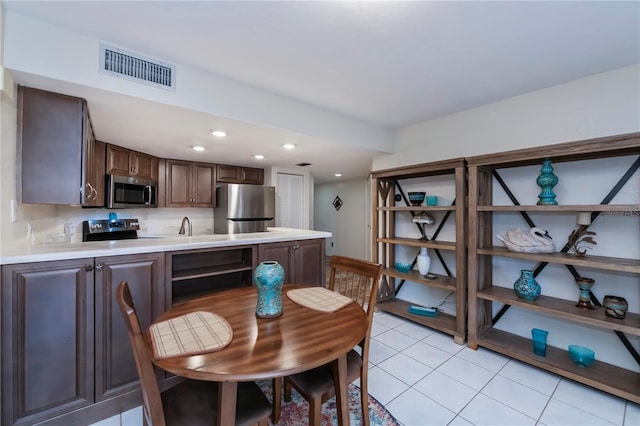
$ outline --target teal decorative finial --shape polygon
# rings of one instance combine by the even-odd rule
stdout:
[[[553,169],[550,158],[545,158],[543,162],[540,173],[536,181],[541,190],[540,194],[538,196],[539,200],[536,205],[558,205],[557,201],[555,201],[556,195],[553,191],[553,187],[558,183],[558,177],[553,173]]]

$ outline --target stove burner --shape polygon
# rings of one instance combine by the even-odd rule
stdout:
[[[82,242],[93,241],[103,241],[129,239],[137,239],[137,230],[139,230],[139,221],[136,219],[119,219],[114,221],[106,220],[89,220],[83,222],[82,237]]]

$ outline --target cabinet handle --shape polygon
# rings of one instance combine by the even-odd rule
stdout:
[[[97,199],[98,194],[97,189],[96,189],[92,187],[92,193],[94,193],[95,194],[92,199],[95,200]]]
[[[91,194],[93,193],[94,189],[92,185],[88,182],[85,185],[85,187],[89,189],[89,194],[85,195],[84,199],[90,200],[91,198]]]
[[[297,243],[293,245],[292,248],[294,250],[296,250],[300,248],[299,243],[298,245]]]
[[[101,263],[97,263],[95,267],[96,271],[102,271],[104,266],[105,265]]]
[[[85,271],[88,272],[93,271],[94,268],[93,265],[89,264],[86,264],[85,267]]]

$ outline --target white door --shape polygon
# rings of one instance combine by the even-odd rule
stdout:
[[[276,226],[281,227],[304,229],[304,193],[303,186],[305,178],[301,175],[282,173],[277,173],[277,188],[276,192],[277,196],[276,205]]]

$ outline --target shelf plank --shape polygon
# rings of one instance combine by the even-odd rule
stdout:
[[[541,295],[535,301],[531,302],[526,301],[517,297],[514,291],[510,288],[492,286],[477,293],[478,298],[488,300],[499,302],[533,311],[540,312],[561,318],[608,329],[614,330],[635,335],[640,335],[640,314],[627,312],[625,319],[616,319],[606,316],[604,307],[594,307],[594,310],[588,310],[576,307],[576,301],[570,301],[558,298]],[[578,295],[578,291],[576,291],[576,300]]]
[[[253,266],[241,263],[236,264],[223,265],[201,268],[192,268],[182,271],[178,270],[174,270],[173,275],[171,279],[173,282],[197,278],[220,275],[251,270]]]
[[[616,204],[612,205],[602,204],[594,205],[557,205],[553,206],[549,205],[481,205],[477,206],[477,211],[513,211],[517,212],[522,211],[551,212],[555,213],[562,212],[614,212],[618,214],[611,214],[611,216],[620,216],[626,213],[626,215],[640,217],[640,204]],[[605,214],[600,216],[607,216]]]
[[[451,251],[455,251],[456,247],[456,243],[454,242],[436,241],[438,240],[423,241],[416,238],[412,238],[396,237],[394,238],[377,238],[375,242],[382,243],[397,244],[418,247],[425,247],[435,249],[446,250]]]
[[[640,133],[631,133],[627,134],[616,135],[572,142],[568,142],[551,145],[514,150],[491,154],[485,154],[466,158],[468,166],[481,166],[495,169],[498,168],[517,167],[531,165],[539,165],[544,158],[550,157],[554,163],[572,161],[632,155],[638,155],[640,144]]]
[[[386,207],[377,207],[377,211],[418,211],[416,212],[425,211],[455,211],[456,206],[390,206]]]
[[[573,254],[556,252],[557,253],[528,253],[514,252],[502,247],[493,247],[491,248],[480,248],[476,250],[478,254],[504,257],[542,262],[578,266],[623,272],[636,273],[640,273],[640,260],[636,259],[629,259],[599,256],[578,256]]]
[[[585,368],[577,366],[569,357],[568,351],[547,345],[546,357],[537,356],[533,353],[531,340],[526,338],[493,328],[490,328],[479,334],[476,343],[479,345],[570,379],[634,402],[640,405],[640,372],[625,369],[597,360],[598,355],[596,352],[596,361],[590,366]]]
[[[412,270],[405,273],[397,271],[395,268],[384,268],[381,274],[397,278],[402,279],[427,286],[440,288],[451,291],[456,291],[456,279],[448,276],[435,274],[436,278],[432,279],[427,278],[419,273],[418,271]]]
[[[416,303],[412,303],[395,298],[391,298],[384,301],[378,301],[376,305],[376,309],[383,311],[405,318],[417,323],[440,331],[453,336],[456,343],[462,344],[467,336],[463,333],[456,332],[456,319],[454,316],[441,312],[435,317],[429,317],[408,313],[408,307],[412,305],[417,305]]]

